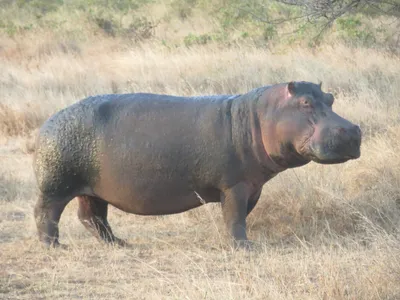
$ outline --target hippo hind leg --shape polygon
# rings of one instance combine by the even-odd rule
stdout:
[[[251,196],[248,201],[247,210],[247,215],[249,215],[256,205],[260,197],[262,189],[261,189],[257,191],[252,195]]]
[[[110,226],[107,219],[108,203],[102,199],[92,196],[78,196],[79,203],[78,216],[83,225],[99,240],[107,243],[114,244],[121,246],[127,246],[126,242],[114,236]]]
[[[48,248],[50,246],[57,247],[61,246],[59,242],[59,230],[58,225],[61,215],[64,210],[66,206],[73,198],[62,198],[51,196],[47,196],[41,193],[35,206],[34,215],[39,236],[39,240],[45,244]]]

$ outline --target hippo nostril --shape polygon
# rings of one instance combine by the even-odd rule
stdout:
[[[336,129],[336,132],[339,134],[344,134],[348,131],[344,128],[340,127]]]
[[[361,131],[359,126],[355,125],[349,128],[345,128],[341,127],[336,128],[336,133],[342,135],[348,135],[354,137],[358,137],[361,135]]]

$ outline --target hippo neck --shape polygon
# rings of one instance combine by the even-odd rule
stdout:
[[[286,169],[286,168],[276,163],[265,150],[262,139],[258,110],[260,106],[258,102],[261,95],[268,87],[262,87],[254,90],[233,100],[231,111],[232,117],[232,137],[236,150],[245,166],[247,166],[253,170],[262,174],[266,178],[270,178],[271,174],[276,174]]]

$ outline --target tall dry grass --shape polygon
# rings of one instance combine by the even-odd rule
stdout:
[[[79,51],[67,51],[57,42],[44,38],[26,48],[21,46],[26,40],[9,47],[7,53],[0,57],[0,130],[2,134],[0,150],[0,291],[1,299],[153,299],[400,299],[400,103],[400,59],[371,50],[361,49],[353,50],[341,45],[322,47],[314,52],[298,48],[276,53],[248,46],[225,49],[215,46],[170,50],[149,44],[132,48],[120,47],[110,41],[75,45]],[[260,249],[254,253],[233,252],[228,245],[218,205],[208,205],[179,215],[152,217],[128,215],[116,209],[110,209],[110,222],[117,235],[132,244],[134,248],[124,249],[108,247],[97,243],[76,219],[76,202],[71,202],[61,219],[61,240],[71,246],[70,250],[45,251],[38,245],[32,214],[36,193],[30,162],[24,145],[26,136],[52,113],[88,95],[106,93],[147,92],[189,95],[224,93],[242,93],[258,86],[290,80],[323,81],[323,87],[336,95],[335,110],[345,117],[361,125],[364,135],[361,159],[340,165],[323,166],[312,163],[302,168],[286,171],[266,184],[260,202],[248,219],[250,238],[259,243]]]

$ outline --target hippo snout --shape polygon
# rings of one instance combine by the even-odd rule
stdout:
[[[340,127],[336,129],[337,139],[339,139],[337,145],[337,149],[334,149],[336,153],[345,159],[355,159],[360,157],[361,135],[361,128],[357,125],[353,125],[349,128],[345,129],[347,128]]]
[[[362,137],[362,134],[359,126],[350,123],[348,126],[337,126],[333,127],[327,126],[317,133],[312,140],[310,147],[310,156],[312,160],[319,163],[328,164],[341,163],[351,159],[355,159],[359,158],[361,154],[360,149]]]

